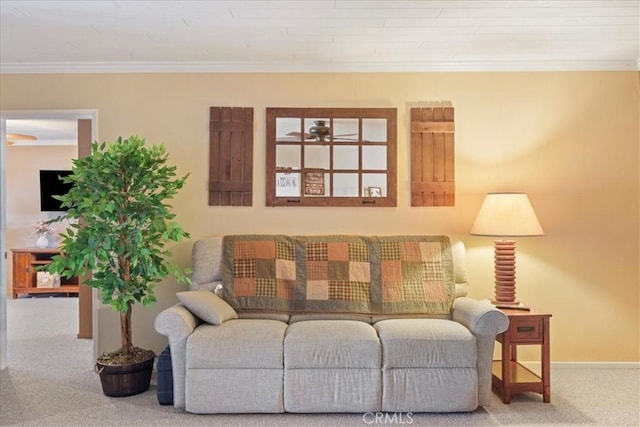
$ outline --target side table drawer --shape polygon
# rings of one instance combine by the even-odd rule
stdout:
[[[510,334],[511,342],[516,343],[525,343],[529,342],[533,343],[536,342],[538,343],[542,341],[542,319],[538,317],[536,318],[529,318],[524,317],[520,318],[510,318]]]

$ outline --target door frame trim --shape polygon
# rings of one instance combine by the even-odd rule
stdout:
[[[92,123],[92,141],[98,140],[97,133],[98,109],[63,109],[61,110],[0,110],[0,241],[0,269],[3,273],[0,277],[0,370],[5,369],[7,364],[7,278],[5,273],[7,269],[6,214],[6,172],[7,168],[6,161],[6,121],[13,119],[32,119],[36,118],[47,119],[64,118],[91,119]],[[98,343],[97,291],[92,289],[91,298],[92,313],[93,359],[97,359]]]

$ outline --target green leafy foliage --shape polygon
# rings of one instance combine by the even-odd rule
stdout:
[[[134,135],[126,139],[119,138],[112,144],[93,142],[90,156],[73,160],[73,173],[64,180],[74,185],[66,195],[56,197],[68,209],[66,216],[71,225],[61,236],[61,255],[55,257],[47,269],[64,277],[81,276],[84,284],[99,289],[102,301],[121,313],[123,353],[127,353],[133,348],[130,338],[131,306],[137,302],[149,307],[156,301],[154,289],[158,282],[172,274],[179,282],[188,283],[190,271],[180,269],[171,258],[171,254],[165,247],[169,241],[178,242],[190,235],[175,222],[168,200],[172,199],[184,185],[188,175],[176,177],[176,167],[167,165],[168,155],[163,145],[145,146],[145,140]],[[58,218],[49,222],[62,220]]]

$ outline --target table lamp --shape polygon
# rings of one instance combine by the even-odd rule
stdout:
[[[544,232],[536,216],[528,197],[525,193],[488,193],[485,198],[470,232],[471,235],[507,238],[530,236],[543,236]],[[492,304],[500,308],[528,309],[516,300],[516,277],[515,266],[516,258],[515,241],[511,239],[498,239],[494,241],[495,263],[495,299]]]

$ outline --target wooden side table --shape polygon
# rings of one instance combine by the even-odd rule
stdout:
[[[542,313],[531,311],[508,309],[500,309],[508,316],[510,324],[507,330],[497,336],[496,340],[502,344],[502,359],[493,362],[492,371],[492,382],[493,388],[502,399],[503,403],[509,404],[512,395],[523,392],[534,392],[542,394],[544,403],[550,402],[550,321],[551,314]],[[517,362],[517,345],[540,345],[541,353],[541,377]]]

